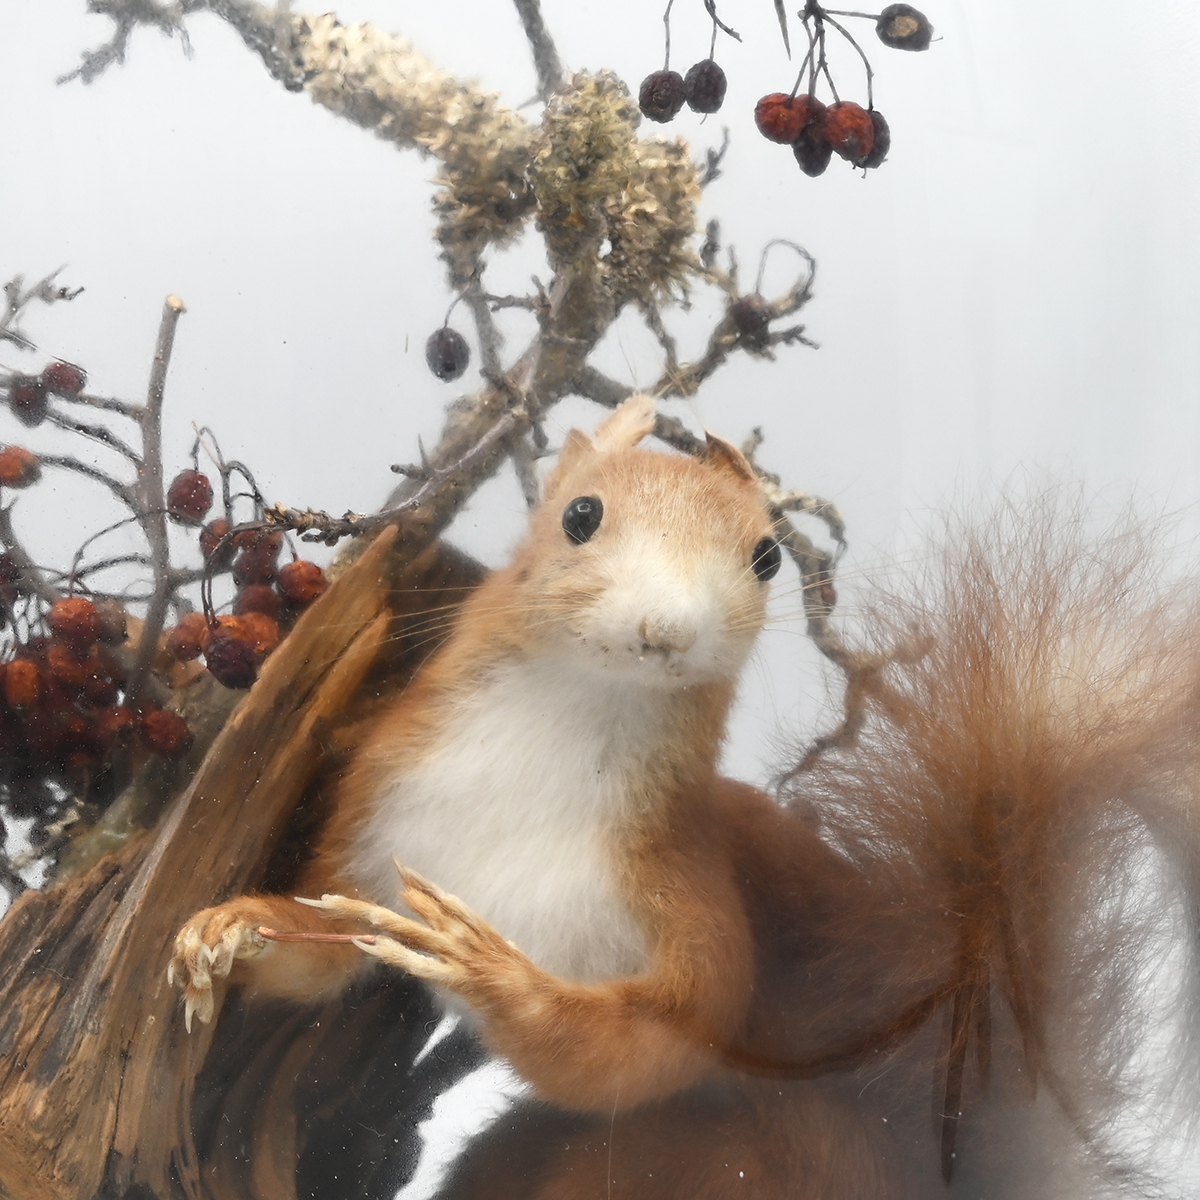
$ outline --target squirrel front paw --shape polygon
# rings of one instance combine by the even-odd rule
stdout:
[[[214,1009],[213,983],[228,976],[235,961],[254,957],[264,949],[268,942],[257,932],[265,917],[252,899],[243,898],[197,913],[185,924],[176,937],[171,960],[167,968],[167,978],[170,985],[178,984],[183,990],[185,1027],[190,1034],[193,1014],[206,1024],[212,1020]]]
[[[403,885],[403,900],[419,919],[412,919],[384,907],[328,893],[319,900],[300,900],[327,915],[370,926],[383,935],[353,943],[364,952],[435,985],[446,987],[470,1001],[480,1002],[502,982],[511,986],[538,972],[532,962],[458,898],[448,894],[418,874],[397,862]]]

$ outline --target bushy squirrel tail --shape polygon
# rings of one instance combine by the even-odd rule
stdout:
[[[852,862],[867,887],[836,916],[846,946],[875,944],[910,980],[911,1011],[943,1019],[934,1069],[942,1174],[951,1176],[962,1117],[987,1084],[994,1046],[1003,1038],[1029,1088],[1049,1093],[1082,1145],[1113,1166],[1155,1174],[1131,1148],[1154,1141],[1136,1125],[1173,1127],[1175,1139],[1196,1136],[1196,1057],[1195,968],[1187,949],[1200,943],[1200,585],[1166,581],[1160,532],[1131,520],[1095,539],[1079,513],[1052,499],[1031,508],[1010,503],[982,527],[950,529],[929,567],[902,590],[879,594],[863,616],[869,646],[883,664],[864,683],[865,720],[855,748],[827,753],[785,782],[784,797],[816,821],[823,840]],[[863,934],[883,910],[904,916],[895,939]]]

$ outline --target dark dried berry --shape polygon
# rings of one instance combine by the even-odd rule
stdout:
[[[228,688],[240,689],[249,688],[257,678],[258,658],[253,643],[239,638],[220,636],[212,639],[206,649],[205,656],[209,672],[219,683]]]
[[[57,361],[46,366],[41,373],[41,381],[47,390],[65,395],[76,395],[83,390],[87,379],[86,372],[78,366],[69,362]]]
[[[142,712],[138,718],[138,733],[145,746],[153,752],[169,758],[174,758],[185,752],[192,742],[192,735],[183,718],[178,713],[168,709],[150,709]]]
[[[167,495],[167,512],[172,519],[181,523],[195,525],[201,522],[212,506],[214,495],[212,486],[207,476],[198,470],[190,469],[179,472],[171,482]]]
[[[0,485],[11,488],[24,488],[37,481],[41,475],[40,461],[37,456],[28,450],[17,446],[7,446],[0,450]]]
[[[730,306],[730,313],[742,342],[751,347],[762,347],[768,344],[769,336],[770,307],[762,296],[756,293],[742,296]]]
[[[328,588],[328,582],[322,569],[315,563],[305,560],[297,560],[282,567],[278,573],[277,586],[282,594],[292,603],[300,605],[307,604],[314,600]]]
[[[815,123],[806,128],[793,146],[794,156],[802,171],[813,178],[824,173],[832,157],[833,149],[822,133],[820,125]]]
[[[923,13],[907,4],[898,3],[885,6],[877,21],[876,31],[879,38],[889,47],[913,51],[924,51],[929,47],[934,29]]]
[[[821,131],[825,139],[838,155],[856,164],[870,154],[873,145],[874,127],[870,114],[855,102],[843,101],[829,106],[825,111],[820,124]]]
[[[890,129],[884,117],[877,110],[871,109],[870,113],[874,134],[872,150],[855,165],[869,169],[876,168],[884,162],[890,149]]]
[[[693,111],[706,114],[717,112],[722,106],[727,87],[727,79],[723,70],[713,59],[705,59],[692,66],[684,78],[685,99],[688,105]]]
[[[274,580],[277,570],[276,562],[277,551],[273,553],[269,550],[262,547],[244,550],[238,554],[232,565],[232,572],[235,583],[241,588],[249,584],[270,584]]]
[[[219,570],[228,566],[233,560],[236,547],[234,538],[223,542],[229,531],[229,522],[223,518],[218,518],[205,525],[199,535],[200,549],[205,560],[210,561],[215,569]]]
[[[31,427],[39,425],[45,418],[48,402],[46,390],[40,379],[32,378],[24,378],[13,383],[9,395],[10,406],[13,413],[23,424]]]
[[[237,593],[234,600],[233,611],[235,615],[242,616],[255,612],[263,614],[273,619],[277,617],[280,609],[280,595],[268,584],[248,584]]]
[[[88,598],[75,596],[59,600],[51,608],[46,618],[49,628],[64,642],[77,651],[85,651],[98,641],[102,628],[101,617],[94,604]]]
[[[447,382],[457,379],[465,372],[470,360],[470,350],[465,338],[459,333],[448,326],[444,326],[432,333],[426,343],[425,354],[427,364],[432,373],[441,380]]]
[[[783,93],[773,93],[761,98],[756,105],[755,114],[756,123],[761,133],[770,140],[784,144],[793,144],[805,128],[820,117],[825,107],[822,102],[806,93],[793,96]]]
[[[119,688],[116,681],[104,674],[90,674],[84,683],[83,694],[86,703],[95,708],[101,708],[114,704],[118,696]]]
[[[190,661],[199,657],[209,636],[207,621],[201,612],[191,612],[181,617],[175,627],[168,631],[165,642],[167,651],[180,662]]]
[[[676,116],[685,102],[686,92],[684,81],[677,71],[661,70],[648,75],[641,83],[639,93],[639,105],[642,113],[647,119],[659,123],[668,122]]]

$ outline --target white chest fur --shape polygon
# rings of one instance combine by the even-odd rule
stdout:
[[[356,843],[352,873],[356,884],[379,903],[395,904],[397,881],[392,854],[468,904],[541,967],[563,978],[588,981],[634,974],[646,964],[645,938],[624,900],[612,846],[632,814],[629,784],[661,744],[662,709],[671,702],[670,692],[626,679],[608,679],[569,660],[548,657],[506,665],[463,703],[440,742],[422,762],[390,781]]]

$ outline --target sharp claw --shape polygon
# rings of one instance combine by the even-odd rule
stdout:
[[[189,1036],[192,1030],[192,1019],[194,1004],[193,998],[189,996],[185,1000],[185,1011],[184,1015],[185,1023],[185,1030]]]
[[[300,903],[312,907],[320,909],[331,909],[335,907],[337,903],[345,900],[345,897],[339,895],[326,893],[319,899],[312,899],[297,896],[293,898]]]
[[[175,983],[174,967],[173,962],[169,962],[166,971],[168,986],[173,987]]]

